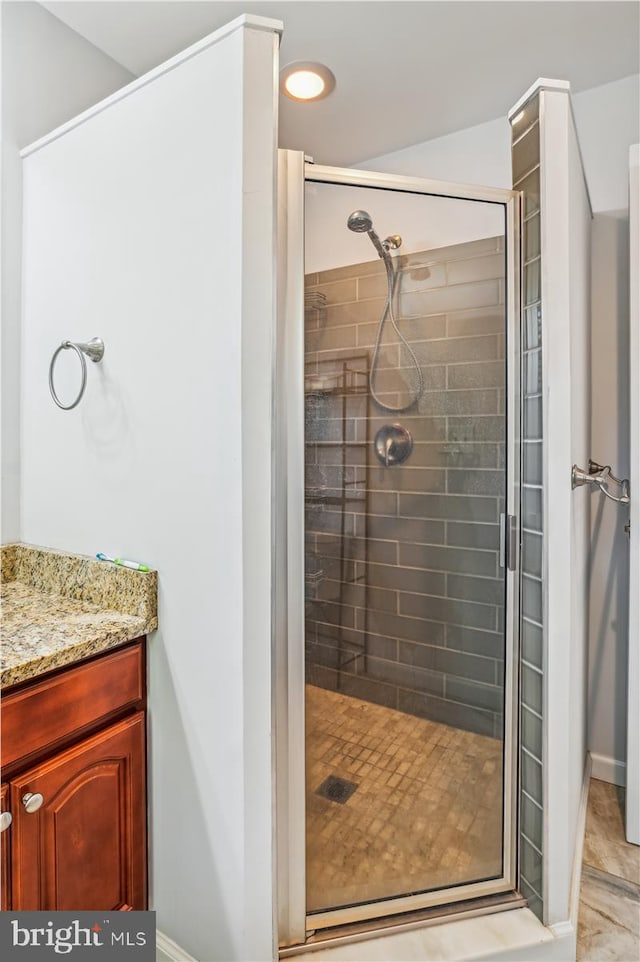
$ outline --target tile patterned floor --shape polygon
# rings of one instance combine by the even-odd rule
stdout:
[[[640,847],[628,843],[625,838],[624,817],[625,789],[597,779],[591,779],[590,785],[583,857],[583,862],[602,871],[640,885]]]
[[[578,927],[577,962],[637,962],[640,956],[640,847],[627,843],[624,834],[624,790],[593,778],[590,785],[583,859]]]
[[[354,698],[307,685],[307,904],[311,911],[432,889],[495,876],[501,872],[502,776],[501,741],[435,723]],[[317,795],[317,790],[330,774],[357,784],[357,788],[344,804]]]

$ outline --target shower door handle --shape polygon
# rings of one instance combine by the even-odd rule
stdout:
[[[512,571],[516,570],[517,550],[517,535],[516,518],[515,516],[502,513],[500,516],[500,535],[499,564],[501,568],[506,568]]]

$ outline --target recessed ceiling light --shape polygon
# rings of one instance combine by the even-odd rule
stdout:
[[[290,98],[297,101],[315,101],[325,98],[333,91],[336,82],[332,71],[324,65],[316,62],[304,61],[298,61],[287,65],[282,70],[280,75],[281,81],[280,85],[283,93]]]

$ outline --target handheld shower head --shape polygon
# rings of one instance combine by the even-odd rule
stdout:
[[[371,231],[373,226],[371,217],[368,212],[361,210],[354,210],[347,219],[347,225],[350,230],[354,232],[367,232]]]
[[[388,250],[393,250],[399,248],[402,242],[401,238],[398,234],[391,235],[382,242],[373,227],[371,215],[367,211],[361,210],[355,210],[349,216],[347,220],[347,226],[349,230],[358,233],[367,233],[379,255],[385,262],[385,264],[390,263]]]
[[[352,231],[358,233],[367,233],[379,256],[387,263],[388,258],[388,254],[373,226],[372,219],[369,213],[363,210],[355,210],[349,216],[347,222],[347,227]]]

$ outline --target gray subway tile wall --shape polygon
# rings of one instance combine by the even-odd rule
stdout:
[[[504,584],[498,564],[499,515],[505,486],[502,450],[505,441],[504,392],[505,376],[504,239],[495,237],[397,258],[400,272],[397,302],[401,328],[421,364],[425,388],[419,400],[403,413],[387,413],[369,396],[369,365],[386,296],[386,275],[380,259],[306,276],[305,317],[306,469],[306,661],[308,682],[499,739],[503,735]],[[415,374],[409,356],[386,323],[376,375],[376,391],[387,405],[406,404]],[[372,441],[381,426],[397,421],[409,428],[415,445],[407,463],[387,468],[378,462]]]
[[[522,375],[523,432],[522,459],[522,588],[521,653],[521,773],[519,858],[521,891],[529,899],[529,907],[542,919],[544,914],[543,895],[543,777],[542,754],[543,710],[543,477],[542,338],[541,279],[539,98],[535,96],[524,108],[517,124],[512,122],[512,155],[513,187],[523,192],[523,313],[522,336],[523,352]]]

